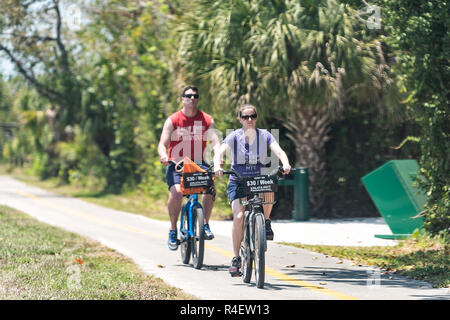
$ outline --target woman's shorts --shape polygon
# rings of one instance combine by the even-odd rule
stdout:
[[[180,172],[176,172],[175,170],[175,166],[176,165],[172,164],[168,166],[166,170],[166,182],[168,186],[169,190],[170,190],[171,187],[176,184],[180,184],[181,180],[182,173]],[[202,163],[203,164],[198,164],[200,167],[201,168],[205,170],[209,168],[210,167],[206,164]]]
[[[239,187],[238,183],[235,181],[229,181],[227,189],[228,197],[230,201],[230,205],[235,199],[246,198],[247,198],[242,189],[242,187]],[[266,193],[262,193],[258,194],[258,196],[263,198],[264,202],[274,202],[274,193],[272,192],[264,192]]]
[[[242,195],[242,190],[238,187],[238,183],[235,181],[229,181],[227,189],[227,192],[230,203],[230,204],[236,199],[243,198],[246,197]]]

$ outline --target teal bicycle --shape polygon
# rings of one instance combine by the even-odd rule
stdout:
[[[267,201],[260,195],[268,192],[277,194],[278,189],[278,180],[283,178],[283,170],[281,166],[268,175],[264,175],[249,177],[244,177],[235,171],[224,171],[224,174],[233,174],[237,177],[240,193],[246,198],[241,198],[240,202],[244,207],[243,237],[241,240],[239,254],[241,258],[241,276],[244,283],[250,283],[254,266],[256,287],[261,289],[264,288],[265,278],[265,253],[267,250],[267,245],[263,204],[275,204],[275,201]],[[295,169],[290,170],[295,172]]]

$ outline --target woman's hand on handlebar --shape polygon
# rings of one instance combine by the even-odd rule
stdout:
[[[294,169],[292,169],[289,163],[286,164],[281,165],[279,165],[278,169],[275,170],[270,173],[269,175],[276,175],[279,177],[281,177],[281,173],[282,175],[286,175],[288,174],[293,170],[295,171],[295,167]]]
[[[289,173],[291,169],[291,168],[290,164],[285,164],[287,165],[283,165],[281,170],[282,170],[284,175],[290,174]]]

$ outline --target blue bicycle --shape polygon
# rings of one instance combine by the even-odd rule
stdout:
[[[181,255],[183,264],[188,264],[191,256],[194,268],[199,269],[203,266],[205,233],[204,232],[204,213],[202,205],[198,200],[198,195],[210,193],[215,194],[214,183],[212,177],[211,166],[205,173],[201,172],[187,174],[183,174],[185,188],[194,188],[205,187],[205,192],[192,194],[182,196],[187,198],[186,202],[182,207],[180,221],[179,237]],[[172,161],[176,166],[176,171],[180,172],[182,169],[182,161],[175,163]]]

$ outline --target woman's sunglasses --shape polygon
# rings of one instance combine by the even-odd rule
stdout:
[[[241,119],[248,120],[252,120],[257,118],[257,114],[255,112],[254,114],[248,115],[241,115]]]
[[[182,96],[191,99],[189,98],[195,97],[193,98],[197,99],[199,98],[199,94],[183,94]]]

